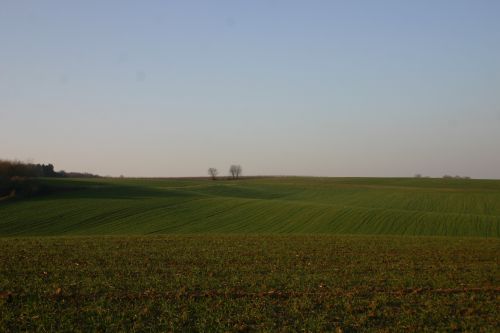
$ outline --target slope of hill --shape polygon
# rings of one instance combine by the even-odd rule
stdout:
[[[0,236],[28,235],[154,234],[187,233],[309,233],[416,235],[500,237],[500,181],[486,180],[380,178],[315,178],[285,177],[278,178],[243,179],[236,181],[183,180],[161,179],[73,179],[44,179],[47,185],[58,188],[58,192],[44,196],[21,200],[5,200],[0,203]]]

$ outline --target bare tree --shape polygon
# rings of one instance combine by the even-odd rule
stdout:
[[[208,174],[211,176],[212,180],[216,180],[216,178],[218,174],[218,170],[215,168],[209,168],[208,170]]]
[[[231,165],[229,171],[233,179],[238,179],[240,176],[242,172],[242,169],[240,165]]]

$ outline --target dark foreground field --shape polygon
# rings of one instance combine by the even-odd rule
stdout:
[[[317,331],[482,331],[487,332],[498,331],[500,311],[499,239],[390,237],[380,236],[159,236],[47,238],[0,238],[0,331],[241,331],[296,330]]]

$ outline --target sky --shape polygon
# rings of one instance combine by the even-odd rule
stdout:
[[[296,1],[292,0],[216,1],[102,1],[0,0],[0,158],[54,164],[57,170],[93,172],[101,175],[147,177],[205,176],[209,167],[216,167],[222,175],[228,174],[230,164],[241,164],[244,175],[373,176],[410,177],[418,173],[428,176],[459,175],[477,178],[500,178],[500,0],[418,0]]]

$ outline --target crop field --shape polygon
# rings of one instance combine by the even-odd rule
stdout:
[[[98,235],[228,233],[276,233],[299,234],[303,233],[456,236],[500,237],[500,181],[490,180],[435,179],[313,178],[285,177],[278,178],[242,179],[238,181],[124,179],[74,180],[45,179],[45,184],[53,193],[28,199],[0,201],[0,236],[55,235]]]
[[[443,237],[348,236],[330,235],[167,235],[163,236],[107,236],[0,238],[0,331],[269,331],[330,331],[343,332],[376,331],[396,332],[459,331],[495,332],[499,327],[500,289],[498,252],[500,244],[498,239]]]
[[[200,179],[43,179],[40,184],[43,194],[26,198],[3,198],[0,202],[0,332],[21,331],[180,331],[184,332],[257,331],[323,331],[348,332],[369,331],[404,332],[465,331],[492,332],[500,330],[500,181],[445,179],[427,179],[311,178],[288,177],[212,181]]]

